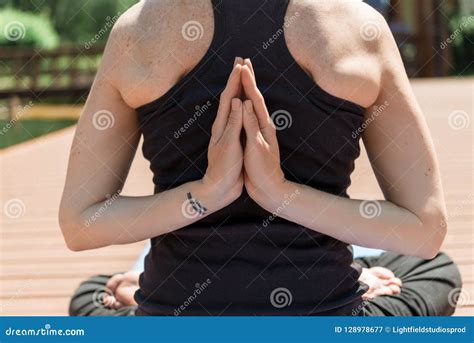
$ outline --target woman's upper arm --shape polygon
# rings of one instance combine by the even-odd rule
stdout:
[[[136,112],[126,104],[116,86],[115,75],[126,63],[116,42],[111,43],[112,35],[108,43],[98,72],[85,106],[78,123],[71,149],[65,187],[60,212],[60,218],[70,222],[71,217],[75,217],[91,205],[104,200],[121,189],[125,181],[139,141],[140,133]]]
[[[411,87],[395,42],[387,27],[379,45],[380,60],[382,65],[382,72],[379,97],[373,107],[368,110],[366,116],[367,126],[363,136],[364,143],[377,179],[387,200],[414,213],[422,223],[437,229],[445,226],[445,206],[438,164],[433,144],[428,127]]]

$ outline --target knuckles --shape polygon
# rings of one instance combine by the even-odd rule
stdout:
[[[241,125],[242,121],[241,117],[241,113],[239,112],[232,111],[229,116],[228,119],[228,124],[235,125]]]

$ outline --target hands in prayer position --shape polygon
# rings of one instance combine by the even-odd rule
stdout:
[[[275,127],[272,122],[263,97],[257,86],[255,75],[250,59],[245,60],[237,57],[226,87],[221,95],[219,109],[212,130],[212,136],[208,153],[208,168],[202,182],[209,184],[211,189],[240,194],[244,185],[251,198],[262,207],[268,209],[273,190],[279,190],[285,182],[283,171],[281,170],[279,149]],[[242,130],[245,134],[244,146],[242,145],[241,136]]]
[[[208,155],[209,166],[203,181],[213,184],[214,189],[229,190],[233,195],[237,191],[240,196],[243,185],[252,199],[263,208],[271,211],[274,206],[273,194],[282,194],[286,182],[280,164],[279,146],[276,134],[276,130],[268,111],[263,97],[257,86],[255,74],[250,60],[237,58],[226,87],[221,96],[218,113],[212,129],[212,135]],[[362,297],[366,300],[371,300],[380,295],[394,295],[400,293],[402,284],[400,279],[396,277],[390,270],[381,267],[369,268],[363,268],[360,280],[368,285],[369,289]],[[245,143],[242,147],[240,136],[242,129],[245,133]]]

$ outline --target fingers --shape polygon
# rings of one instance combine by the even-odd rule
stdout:
[[[401,287],[397,285],[389,285],[388,287],[394,295],[396,294],[400,294],[401,292]]]
[[[248,58],[244,60],[242,64],[243,65],[247,66],[251,71],[253,76],[255,79],[256,81],[256,78],[253,66],[251,60]]]
[[[123,281],[124,277],[124,274],[115,274],[108,280],[106,284],[106,288],[110,290],[114,294],[119,284]]]
[[[400,286],[402,286],[402,282],[401,279],[394,277],[392,278],[390,278],[383,281],[384,283],[384,285],[394,284]]]
[[[247,64],[242,67],[241,76],[243,89],[245,94],[248,99],[252,101],[255,115],[256,114],[259,126],[263,136],[270,144],[275,142],[276,138],[276,130],[269,115],[263,96],[259,90],[256,84],[255,78],[252,71]]]
[[[376,297],[372,294],[370,293],[366,293],[362,295],[362,299],[365,301],[372,300]]]
[[[382,267],[372,267],[371,270],[373,274],[382,280],[383,280],[383,284],[386,286],[395,285],[401,288],[402,284],[402,283],[401,279],[397,278],[394,273],[390,270],[386,268]]]
[[[247,98],[252,101],[255,108],[255,111],[259,120],[261,127],[265,125],[270,123],[269,119],[270,120],[263,96],[257,86],[256,81],[250,68],[246,65],[242,66],[241,76],[243,89]]]
[[[117,301],[115,297],[114,296],[106,295],[108,296],[104,296],[102,300],[102,305],[108,308],[113,308]]]
[[[240,60],[237,57],[234,63],[234,67],[229,77],[227,84],[225,88],[221,94],[219,106],[216,118],[212,128],[212,136],[211,140],[215,142],[219,141],[222,136],[227,125],[228,118],[231,108],[231,99],[239,97],[239,93],[241,89],[241,73],[242,67],[239,63]]]
[[[251,100],[246,100],[243,104],[243,126],[245,130],[246,134],[247,141],[254,140],[261,136],[259,124],[253,108],[253,104]]]
[[[395,277],[394,273],[390,270],[386,268],[382,267],[372,267],[370,269],[374,275],[380,278],[381,279],[390,279]]]
[[[244,63],[244,62],[243,58],[239,57],[236,57],[234,61],[234,68],[237,65],[243,65]]]
[[[242,129],[243,123],[242,102],[239,98],[235,98],[231,100],[231,108],[230,113],[228,117],[227,124],[223,136],[221,136],[231,141],[236,141],[234,140],[240,141],[240,136]]]
[[[395,285],[389,285],[391,286],[382,287],[375,289],[373,293],[374,294],[377,296],[388,295],[393,295],[400,294],[401,292],[401,288]]]
[[[234,62],[234,68],[237,65],[244,65],[244,59],[240,57],[236,57],[235,61]],[[239,82],[239,89],[237,94],[236,97],[241,99],[242,98],[243,88],[241,82]]]
[[[401,288],[395,285],[390,285],[392,286],[385,287],[373,288],[369,290],[369,291],[362,295],[363,300],[372,300],[379,296],[390,295],[396,295],[401,293]]]

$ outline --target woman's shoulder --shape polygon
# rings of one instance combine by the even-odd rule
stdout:
[[[163,94],[183,75],[187,73],[207,50],[213,36],[212,4],[208,1],[154,0],[155,1],[141,1],[122,14],[112,29],[107,46],[109,60],[112,65],[110,79],[114,80],[124,99],[130,106],[136,108],[157,98]],[[186,38],[184,29],[191,20],[199,22],[202,37],[192,45]]]
[[[373,103],[378,95],[380,88],[380,81],[383,65],[381,50],[384,46],[383,42],[392,37],[385,19],[374,9],[361,1],[349,0],[316,1],[302,0],[295,0],[290,3],[287,16],[298,14],[299,19],[287,27],[285,33],[290,51],[298,63],[303,66],[318,84],[328,92],[367,107]]]

